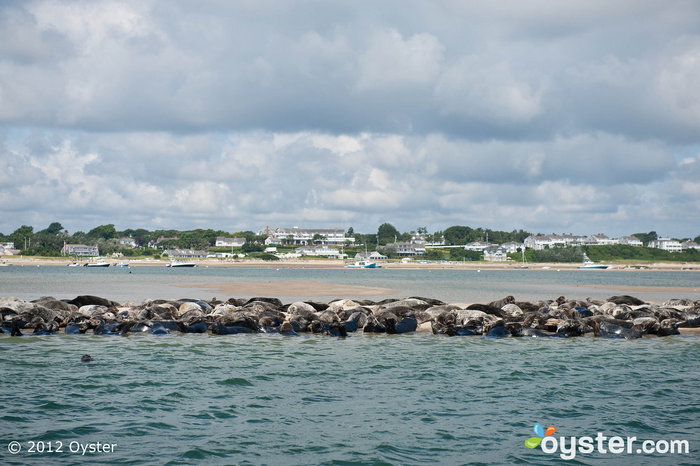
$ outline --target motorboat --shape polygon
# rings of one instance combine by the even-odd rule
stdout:
[[[168,264],[166,264],[166,267],[174,267],[172,268],[179,267],[197,267],[197,264],[192,262],[173,261]]]
[[[577,268],[580,269],[607,269],[611,266],[606,265],[598,264],[589,259],[587,255],[583,252],[583,264]]]
[[[114,267],[129,267],[129,264],[127,263],[117,263],[119,264],[115,264]]]
[[[102,260],[97,261],[89,262],[88,262],[84,264],[84,267],[108,267],[111,265],[110,264]]]
[[[354,262],[354,264],[347,265],[346,268],[351,268],[355,269],[364,268],[381,268],[381,266],[376,264],[377,263],[366,260],[362,260]]]

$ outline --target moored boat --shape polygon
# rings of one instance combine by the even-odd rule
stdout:
[[[84,267],[108,267],[111,265],[110,264],[104,261],[100,260],[98,261],[84,263]]]
[[[361,261],[357,261],[350,265],[347,265],[346,268],[381,268],[381,266],[376,264],[377,263],[365,260],[359,260]]]
[[[197,267],[197,264],[192,262],[171,261],[169,264],[166,264],[166,267],[174,267],[172,268],[179,267]]]
[[[584,252],[583,257],[583,264],[577,268],[580,269],[608,269],[609,267],[610,266],[599,264],[598,264],[589,259],[587,255]]]

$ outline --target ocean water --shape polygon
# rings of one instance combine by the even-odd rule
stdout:
[[[700,300],[700,271],[543,270],[539,269],[515,270],[375,269],[354,270],[338,268],[228,267],[168,268],[164,267],[100,268],[67,267],[63,266],[21,267],[13,266],[0,268],[0,296],[15,296],[25,299],[34,299],[44,296],[71,298],[83,294],[93,294],[121,302],[132,301],[138,303],[150,298],[176,299],[185,297],[201,299],[222,298],[221,294],[197,285],[220,284],[242,282],[274,282],[299,281],[385,288],[392,291],[382,295],[364,297],[375,300],[411,296],[423,296],[454,302],[489,302],[512,294],[519,300],[554,299],[561,295],[576,299],[594,298],[604,299],[614,295],[629,294],[651,301],[661,302],[671,297]],[[315,298],[363,298],[351,294],[346,296],[302,296],[296,295],[276,296],[286,302]],[[684,288],[682,292],[666,292],[665,287]]]
[[[485,339],[477,337],[441,337],[428,334],[364,335],[360,332],[345,338],[268,335],[131,335],[124,337],[73,335],[0,337],[0,464],[464,464],[545,463],[562,460],[557,454],[525,447],[536,422],[557,427],[556,437],[606,436],[637,437],[635,449],[644,441],[688,440],[689,454],[576,453],[575,464],[698,464],[700,460],[700,336],[649,337],[634,341],[597,339],[590,337],[566,339]],[[699,273],[685,272],[380,270],[199,268],[195,269],[136,268],[132,270],[53,267],[10,267],[0,269],[0,295],[30,299],[49,294],[61,298],[91,293],[119,301],[150,298],[211,297],[211,291],[182,285],[251,281],[307,281],[383,287],[396,290],[391,296],[423,295],[450,301],[486,301],[512,294],[521,299],[620,295],[594,285],[688,288],[688,292],[625,293],[656,300],[697,296]],[[99,443],[114,445],[114,451],[89,451]],[[90,364],[79,361],[85,352],[95,359]]]
[[[688,440],[691,453],[679,455],[576,454],[575,464],[697,464],[700,438],[699,367],[700,339],[683,336],[628,341],[593,339],[513,339],[452,338],[421,334],[391,336],[354,334],[346,339],[315,336],[286,337],[277,335],[88,336],[0,337],[0,390],[3,395],[0,413],[0,464],[106,464],[461,464],[548,463],[560,456],[526,448],[524,441],[533,436],[533,423],[557,427],[556,436],[627,436],[643,440]],[[98,442],[116,444],[112,453],[86,453],[69,451]],[[22,451],[13,455],[7,449],[12,441],[20,442]],[[80,356],[89,352],[95,361],[81,364]],[[29,452],[32,442],[43,447],[43,452]]]

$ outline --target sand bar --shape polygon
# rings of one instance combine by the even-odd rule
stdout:
[[[318,297],[367,296],[382,296],[395,294],[400,291],[386,288],[337,284],[330,284],[311,281],[271,281],[267,282],[231,282],[215,284],[174,285],[185,288],[191,288],[204,289],[227,296],[247,295],[270,296],[299,296]]]

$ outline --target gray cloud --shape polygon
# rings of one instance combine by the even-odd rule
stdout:
[[[0,168],[1,229],[10,230],[25,222],[43,223],[49,216],[84,229],[101,222],[122,222],[124,226],[257,228],[265,224],[317,224],[374,229],[377,222],[392,221],[407,230],[425,224],[438,228],[462,222],[503,228],[613,230],[623,233],[664,222],[678,235],[697,235],[699,189],[695,180],[700,135],[700,9],[693,1],[549,2],[307,2],[115,2],[7,2],[0,6],[0,128],[5,135]]]

